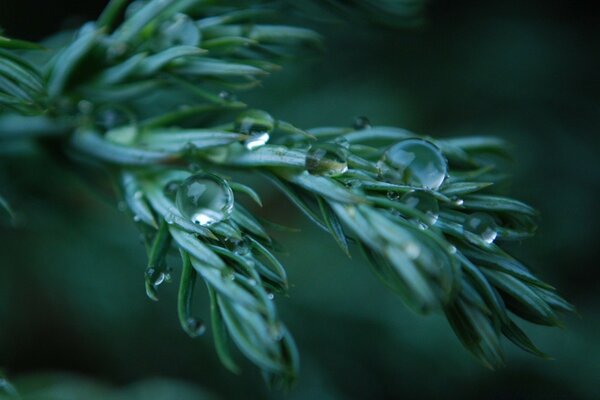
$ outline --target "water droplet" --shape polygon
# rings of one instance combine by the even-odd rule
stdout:
[[[366,129],[371,128],[371,123],[369,119],[367,117],[363,116],[358,116],[360,117],[356,117],[353,124],[353,128],[356,130],[362,130]]]
[[[256,280],[251,278],[251,279],[248,280],[248,283],[252,286],[256,286],[257,283]]]
[[[197,163],[191,163],[188,165],[188,169],[193,172],[197,172],[197,171],[201,170],[201,165]]]
[[[91,102],[87,100],[82,100],[78,102],[77,107],[80,113],[88,115],[92,113],[94,108],[94,104]]]
[[[274,295],[273,293],[267,293],[267,297],[269,300],[273,300],[275,296]]]
[[[266,144],[270,138],[270,134],[273,130],[275,125],[275,121],[271,115],[264,111],[253,109],[244,112],[237,117],[235,124],[236,131],[249,136],[244,142],[244,146],[249,150],[253,150]]]
[[[186,321],[187,329],[188,334],[193,337],[195,337],[200,336],[204,334],[206,330],[206,326],[204,322],[200,319],[192,317],[188,317]]]
[[[227,267],[221,270],[221,276],[222,278],[230,281],[234,281],[235,280],[235,276],[234,271],[230,268]]]
[[[204,226],[208,226],[221,221],[229,217],[233,209],[234,203],[234,198],[232,190],[226,182],[221,178],[215,175],[207,173],[199,173],[191,176],[182,182],[177,191],[176,198],[177,207],[184,217],[188,218],[194,223]]]
[[[159,286],[166,281],[167,281],[167,277],[165,273],[156,269],[156,268],[151,267],[146,269],[145,274],[147,280],[152,286],[157,287]]]
[[[453,254],[455,254],[457,252],[457,248],[453,245],[449,245],[447,248],[448,253]]]
[[[229,102],[238,100],[237,99],[237,97],[232,93],[228,91],[224,90],[220,92],[219,93],[219,98],[225,101],[229,101]]]
[[[386,193],[386,197],[390,200],[394,201],[399,199],[400,197],[399,192],[389,191]]]
[[[269,326],[269,333],[272,339],[276,341],[278,341],[282,339],[284,334],[284,330],[280,323],[276,322]]]
[[[201,39],[201,34],[196,24],[191,18],[184,14],[177,14],[161,24],[155,45],[158,50],[180,45],[193,46],[197,46]]]
[[[496,225],[492,217],[484,213],[477,212],[469,215],[466,219],[464,225],[465,230],[474,234],[480,237],[485,243],[491,244],[495,239],[497,235]]]
[[[414,260],[418,258],[421,253],[421,249],[418,244],[417,244],[413,242],[407,242],[403,247],[403,249],[408,257]]]
[[[395,183],[404,184],[431,189],[438,189],[446,177],[447,169],[447,162],[439,148],[430,142],[425,140],[413,138],[403,140],[392,146],[386,151],[381,159],[378,163],[378,167],[382,177]]]
[[[462,206],[464,204],[464,200],[463,199],[456,197],[458,196],[454,196],[449,200],[451,200],[453,205],[458,206]]]
[[[136,214],[136,215],[133,216],[134,223],[135,222],[139,222],[141,221],[141,217],[140,216]]]
[[[357,188],[361,186],[361,181],[358,179],[350,179],[345,181],[345,186],[349,188]]]
[[[332,141],[332,142],[338,145],[347,150],[350,148],[350,143],[348,139],[345,137],[341,136],[336,138]]]
[[[170,181],[165,185],[163,189],[163,193],[168,197],[170,197],[174,198],[180,186],[181,182],[179,181]]]
[[[104,108],[99,110],[96,117],[96,124],[106,130],[114,129],[119,126],[128,125],[132,124],[132,118],[130,114],[123,109],[119,108]]]
[[[415,190],[404,195],[401,200],[404,204],[421,212],[426,215],[426,219],[420,222],[424,223],[429,226],[433,225],[437,222],[439,214],[439,205],[436,199],[430,194],[421,190]]]
[[[330,176],[336,176],[344,174],[348,169],[347,159],[348,157],[348,151],[341,145],[334,143],[324,143],[320,144],[315,144],[307,151],[305,161],[305,167],[308,172],[313,175]]]
[[[233,240],[232,239],[230,249],[236,254],[242,256],[249,254],[251,250],[249,245],[246,241],[242,239],[243,240]]]

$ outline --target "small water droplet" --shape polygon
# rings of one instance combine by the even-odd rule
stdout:
[[[230,281],[234,281],[235,280],[235,276],[234,271],[230,268],[227,267],[221,270],[221,274],[222,278]]]
[[[91,102],[87,100],[82,100],[78,102],[77,107],[80,113],[87,115],[91,114],[93,112],[94,108],[94,104]]]
[[[464,204],[464,200],[456,196],[452,196],[450,200],[451,200],[452,204],[456,206],[462,206]]]
[[[96,124],[105,130],[110,130],[115,128],[119,126],[130,125],[133,123],[131,115],[123,109],[119,108],[103,108],[98,111],[96,118]]]
[[[350,148],[350,144],[349,140],[345,137],[343,136],[341,136],[336,138],[331,142],[338,145],[347,150]]]
[[[231,188],[223,179],[213,174],[205,173],[199,173],[191,176],[182,182],[177,191],[176,198],[177,207],[184,217],[188,218],[194,223],[203,226],[209,226],[228,218],[233,209],[234,203],[234,196]]]
[[[280,323],[274,323],[269,326],[269,333],[271,337],[274,341],[279,341],[283,339],[284,331]]]
[[[244,256],[250,253],[251,249],[249,245],[246,241],[242,239],[243,240],[229,240],[229,245],[228,247],[236,254],[242,256]]]
[[[204,322],[200,319],[192,317],[188,317],[186,321],[187,329],[188,327],[187,331],[190,336],[195,337],[200,336],[204,334],[206,330],[206,326]]]
[[[409,258],[414,260],[418,258],[421,253],[421,249],[418,244],[417,244],[413,242],[407,242],[403,247],[403,249]]]
[[[453,245],[449,245],[447,249],[447,251],[451,254],[455,254],[457,252],[457,248]]]
[[[162,23],[158,31],[158,35],[156,39],[155,46],[158,49],[166,49],[171,47],[180,45],[193,46],[197,46],[201,39],[201,33],[194,21],[186,15],[181,13],[175,15],[168,20]]]
[[[252,279],[249,279],[248,283],[252,286],[256,286],[257,283],[256,280],[251,278]]]
[[[236,120],[235,125],[236,130],[242,134],[250,136],[244,141],[244,146],[249,150],[253,150],[266,144],[270,138],[270,134],[273,130],[275,125],[275,121],[271,115],[266,112],[261,110],[252,109],[244,112],[239,115]]]
[[[273,293],[267,293],[267,297],[269,300],[273,300],[275,297]]]
[[[237,99],[235,95],[231,92],[224,90],[220,92],[219,93],[219,98],[225,101],[230,101],[228,102],[236,101]]]
[[[422,139],[411,138],[402,140],[389,148],[384,154],[377,165],[383,178],[395,183],[404,184],[431,189],[438,189],[446,177],[447,169],[447,162],[439,148],[430,142]]]
[[[436,199],[430,194],[425,191],[418,190],[406,193],[402,198],[401,201],[408,206],[417,210],[425,214],[426,218],[425,220],[419,221],[429,226],[433,225],[437,222],[439,214],[439,205]]]
[[[165,185],[163,189],[163,193],[168,197],[172,197],[174,198],[180,186],[181,182],[179,181],[170,181]]]
[[[140,216],[136,214],[136,215],[133,216],[134,223],[135,222],[139,222],[141,221],[141,217]]]
[[[478,236],[486,243],[491,244],[495,239],[497,235],[496,225],[492,217],[484,213],[477,212],[469,215],[466,219],[464,225],[465,230],[474,234]]]
[[[336,176],[344,174],[348,169],[347,159],[348,157],[348,151],[341,145],[334,143],[324,143],[320,144],[315,144],[307,151],[305,161],[305,167],[308,172],[313,175],[328,176]]]
[[[390,200],[394,201],[399,199],[400,198],[400,194],[397,192],[392,191],[388,191],[386,194],[386,197]]]
[[[361,130],[371,128],[371,123],[369,119],[365,116],[358,116],[360,117],[356,117],[353,124],[353,128],[356,130]]]
[[[361,186],[361,181],[358,179],[349,179],[344,182],[344,185],[349,188],[357,188]]]
[[[193,172],[197,172],[197,171],[201,170],[201,165],[197,163],[191,163],[188,165],[188,169]]]

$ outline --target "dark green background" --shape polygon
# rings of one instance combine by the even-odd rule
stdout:
[[[565,330],[525,327],[542,349],[556,358],[546,362],[515,350],[507,342],[508,366],[494,373],[484,369],[462,348],[441,316],[414,316],[372,276],[357,253],[351,261],[344,258],[329,237],[308,225],[279,195],[263,185],[261,192],[267,203],[261,213],[278,222],[303,228],[302,233],[278,235],[290,255],[281,255],[293,284],[289,298],[278,299],[283,317],[294,334],[302,355],[302,372],[290,399],[382,398],[599,398],[600,354],[599,268],[600,118],[600,39],[597,12],[581,2],[513,1],[432,1],[425,26],[413,32],[351,25],[316,26],[325,36],[328,50],[321,61],[290,64],[255,92],[241,95],[241,99],[303,127],[351,123],[353,116],[368,115],[374,124],[392,124],[434,136],[492,134],[507,138],[513,145],[512,194],[536,206],[543,213],[538,236],[511,249],[576,305],[581,316],[567,316]],[[104,200],[79,181],[44,158],[8,159],[0,148],[0,189],[18,208],[20,227],[0,226],[0,366],[25,391],[41,386],[85,400],[105,385],[129,399],[144,389],[154,393],[139,398],[174,399],[201,398],[201,389],[226,398],[278,398],[282,393],[268,393],[256,369],[246,362],[241,377],[229,374],[216,359],[210,335],[191,341],[179,328],[175,310],[176,283],[161,288],[161,301],[155,304],[145,297],[143,286],[144,251],[132,222],[115,210],[115,200]],[[94,18],[102,7],[103,1],[0,1],[0,24],[10,36],[38,39],[78,20]],[[39,375],[60,372],[68,376]]]

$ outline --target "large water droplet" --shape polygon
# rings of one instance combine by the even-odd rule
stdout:
[[[308,172],[313,175],[330,176],[335,176],[344,174],[348,169],[347,159],[348,157],[348,149],[337,143],[324,143],[313,145],[307,152],[305,160],[305,167]]]
[[[395,183],[404,184],[431,189],[438,189],[446,177],[447,169],[447,162],[439,148],[430,142],[422,139],[413,138],[402,140],[388,149],[378,163],[378,167],[383,178],[387,179]]]
[[[430,226],[437,222],[439,214],[439,205],[436,199],[430,194],[421,190],[415,190],[404,195],[400,200],[408,206],[417,210],[426,215],[426,220],[420,221]]]
[[[469,232],[478,236],[485,242],[489,244],[493,242],[497,236],[496,225],[492,217],[484,213],[477,212],[469,215],[466,219],[464,225],[464,229]]]
[[[248,110],[239,115],[235,123],[236,130],[241,133],[250,136],[244,141],[244,145],[248,150],[252,150],[266,144],[270,138],[270,134],[273,130],[275,125],[275,121],[271,115],[264,111],[253,109],[252,110]]]
[[[232,190],[226,182],[221,178],[215,175],[207,173],[199,173],[191,176],[182,182],[177,192],[176,199],[176,205],[183,216],[190,219],[194,223],[204,226],[208,226],[226,219],[231,214],[234,204],[234,198]]]

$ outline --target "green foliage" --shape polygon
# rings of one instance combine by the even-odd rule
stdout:
[[[195,281],[200,280],[206,285],[212,308],[210,318],[217,352],[224,365],[234,372],[240,371],[230,350],[231,343],[262,370],[269,385],[291,384],[297,372],[299,359],[292,336],[278,315],[273,299],[287,293],[288,281],[285,270],[274,254],[278,247],[263,225],[238,199],[243,194],[262,205],[256,190],[231,178],[239,170],[261,174],[318,226],[329,232],[347,255],[357,246],[365,255],[377,277],[418,313],[444,313],[460,341],[485,365],[493,369],[503,364],[502,335],[526,351],[544,357],[515,322],[516,317],[541,325],[560,326],[558,313],[574,309],[502,247],[508,242],[521,240],[535,234],[537,212],[526,204],[500,195],[495,188],[503,179],[498,168],[507,153],[506,143],[496,138],[474,137],[437,140],[394,127],[372,126],[365,119],[350,127],[331,127],[303,130],[258,110],[240,113],[246,106],[233,93],[255,87],[285,59],[311,55],[323,48],[319,34],[304,28],[276,25],[277,17],[270,5],[249,6],[232,2],[206,2],[187,0],[132,2],[113,0],[96,23],[87,23],[39,65],[28,61],[22,50],[38,48],[34,45],[2,38],[0,44],[0,140],[36,140],[69,157],[73,170],[90,163],[107,169],[144,237],[148,255],[145,285],[148,296],[157,301],[161,283],[171,280],[167,260],[172,249],[178,249],[182,264],[177,310],[183,329],[194,338],[205,329],[192,310]],[[220,176],[236,194],[232,213],[213,224],[195,224],[175,201],[180,183],[201,170]],[[390,163],[389,147],[411,138],[439,152],[449,169],[436,186],[420,184],[419,172],[405,168],[398,173]],[[400,13],[422,3],[356,2],[359,11],[365,5],[376,14],[393,9]],[[427,211],[402,199],[414,192],[436,207]],[[321,145],[316,162],[325,163],[319,170],[307,161],[307,153]],[[341,2],[331,1],[327,7],[347,9]],[[2,197],[0,205],[8,210]]]

